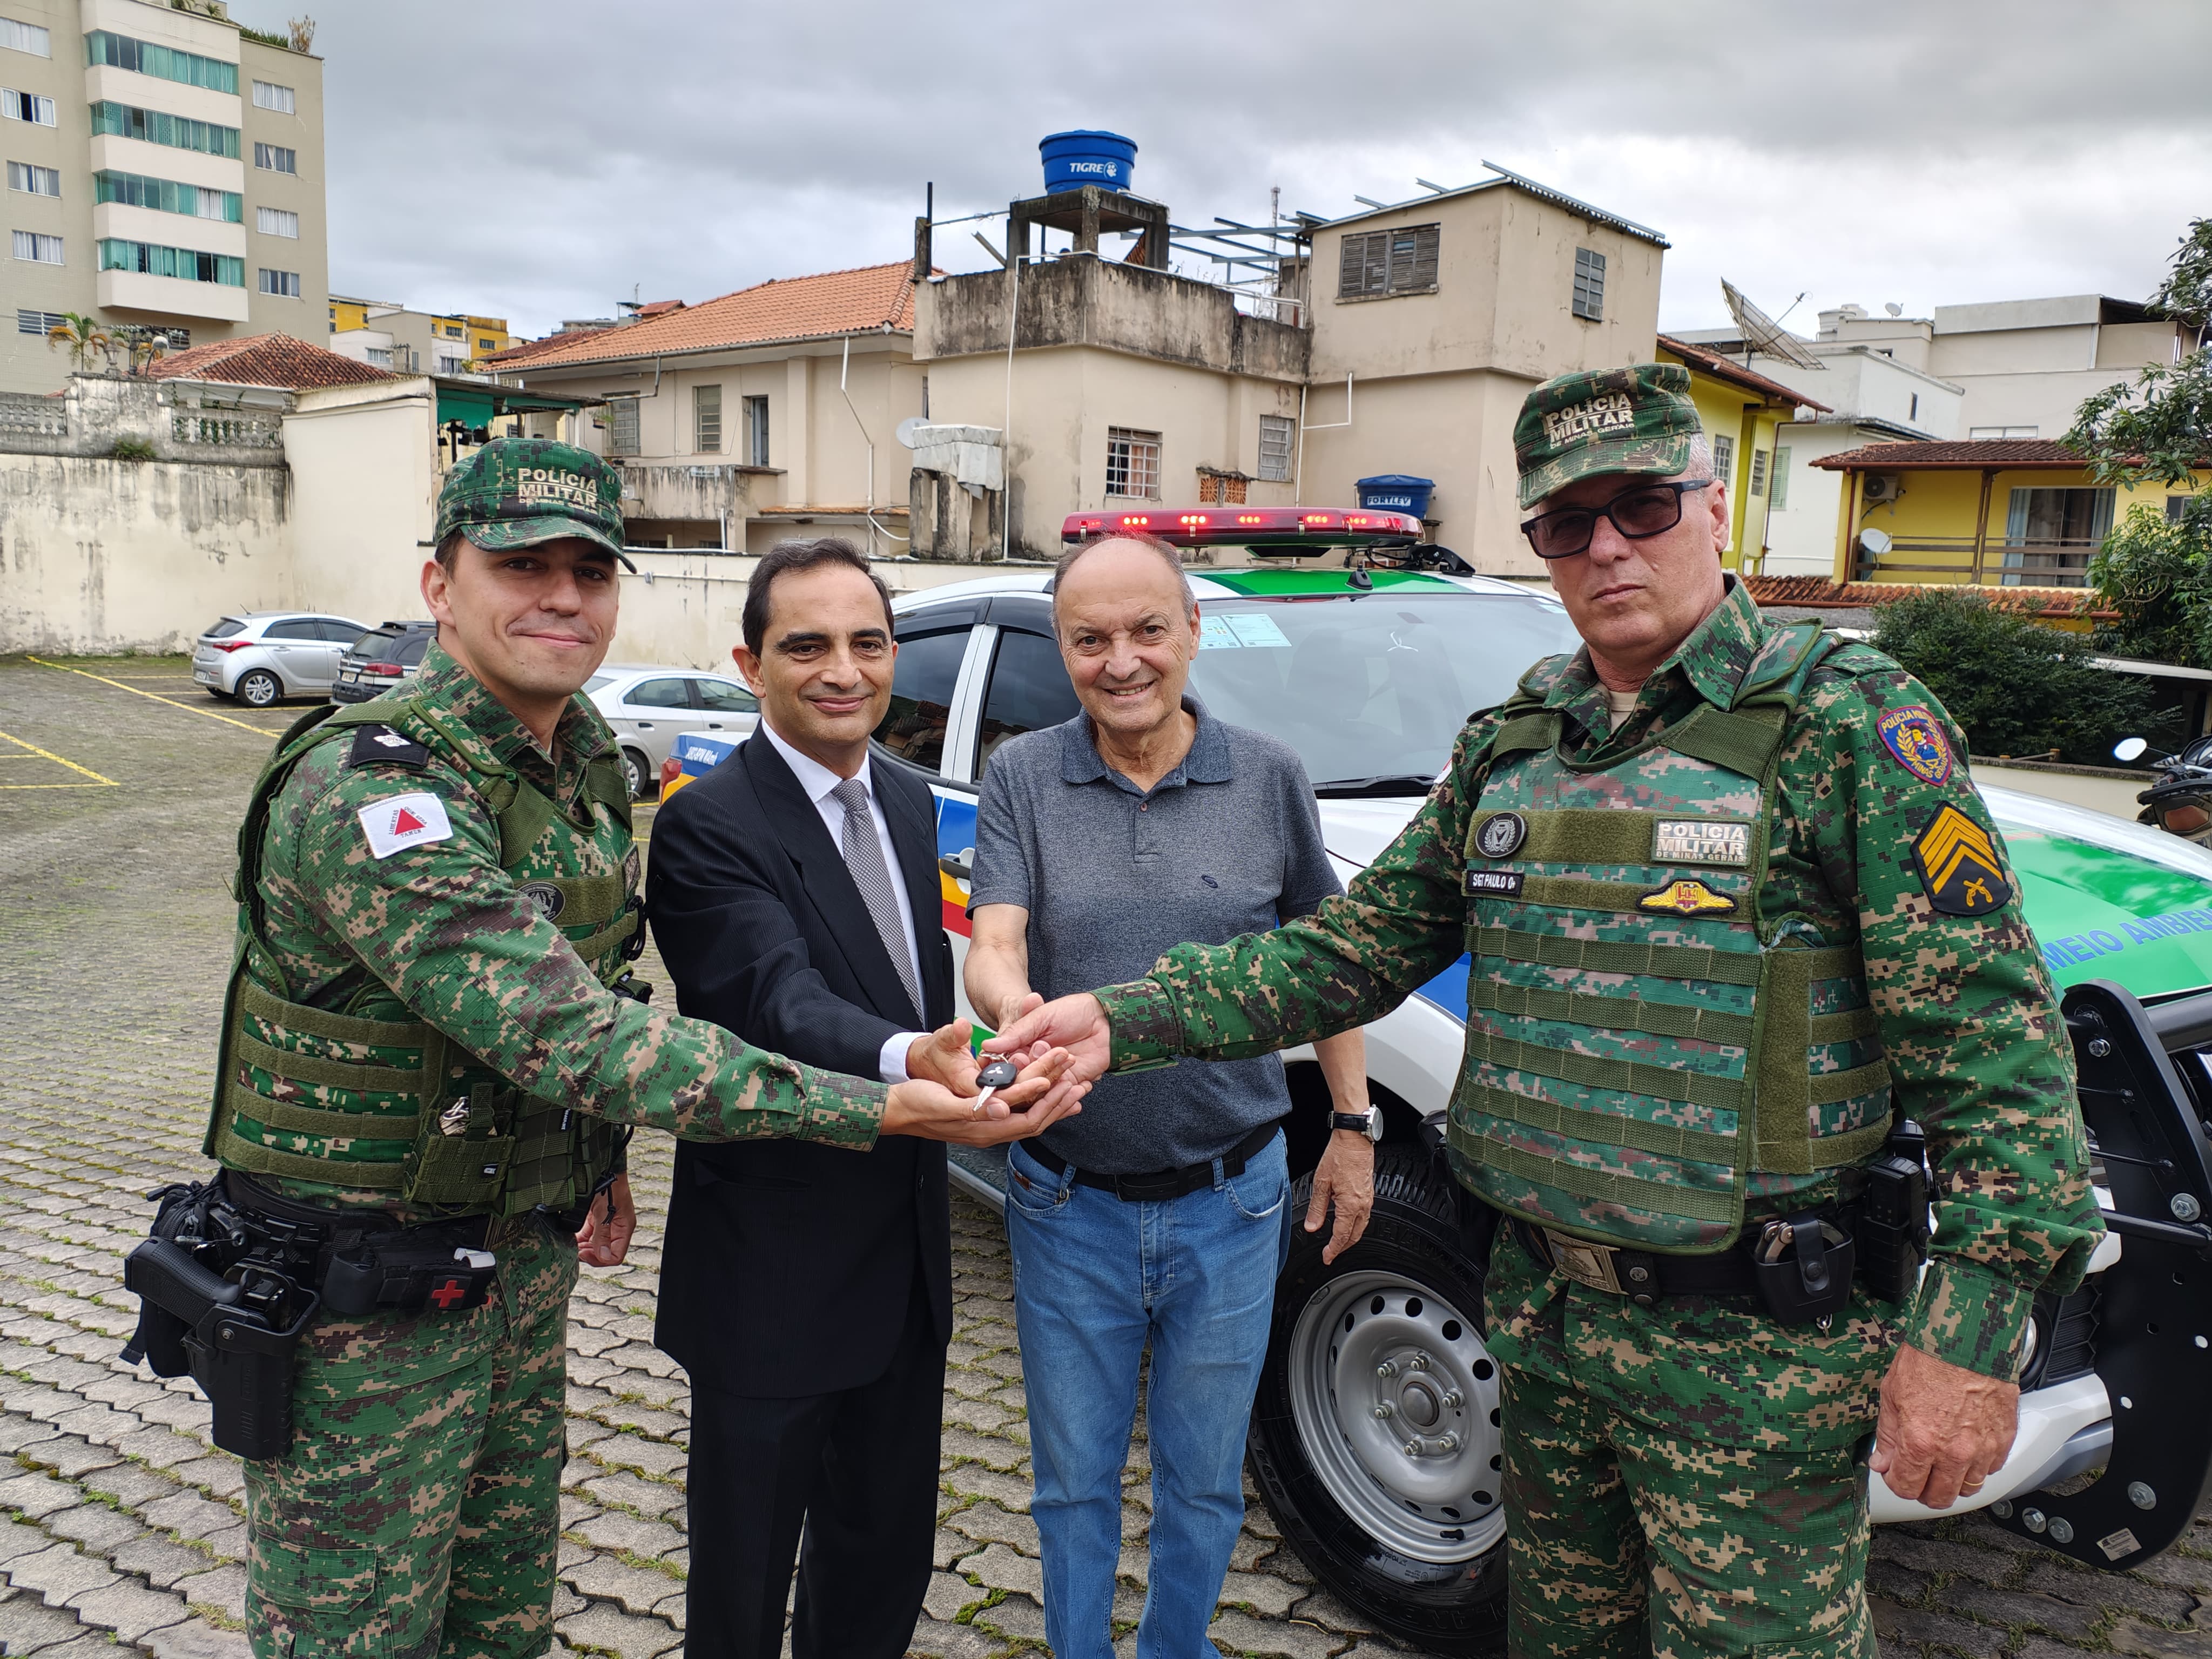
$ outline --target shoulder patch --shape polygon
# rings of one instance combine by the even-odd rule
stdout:
[[[1876,720],[1876,732],[1882,744],[1897,762],[1917,777],[1930,784],[1942,784],[1951,777],[1955,763],[1954,752],[1939,720],[1924,704],[1911,704],[1885,711]]]
[[[1913,843],[1913,857],[1923,889],[1935,909],[1948,915],[1978,916],[1999,909],[2011,900],[2012,890],[1990,836],[1977,822],[1948,803],[1941,807]]]
[[[356,768],[374,763],[397,764],[416,771],[427,769],[429,757],[427,747],[392,730],[389,726],[374,725],[358,728],[349,754],[348,766]]]
[[[382,799],[361,808],[357,814],[372,854],[380,860],[408,848],[451,838],[453,833],[443,801],[429,793],[415,793]]]

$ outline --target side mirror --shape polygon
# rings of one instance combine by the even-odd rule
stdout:
[[[2130,763],[2141,758],[2147,751],[2148,745],[2146,739],[2139,736],[2131,736],[2123,739],[2114,746],[2112,752],[2114,758],[2124,763]]]

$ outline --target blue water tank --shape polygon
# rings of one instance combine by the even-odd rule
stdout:
[[[1131,189],[1137,143],[1126,137],[1105,131],[1084,130],[1054,133],[1039,142],[1048,194],[1079,189],[1088,184],[1125,193]]]
[[[1432,478],[1395,474],[1368,477],[1356,481],[1361,508],[1371,511],[1393,511],[1408,514],[1417,519],[1426,519],[1435,486]]]

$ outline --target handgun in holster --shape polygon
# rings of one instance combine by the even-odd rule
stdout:
[[[1852,1222],[1857,1252],[1857,1273],[1872,1294],[1899,1308],[1909,1305],[1917,1293],[1921,1266],[1927,1255],[1929,1236],[1924,1131],[1915,1121],[1900,1118],[1893,1128],[1882,1154],[1866,1168],[1864,1187]]]

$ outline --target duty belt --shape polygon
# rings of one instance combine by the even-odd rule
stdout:
[[[1665,1255],[1588,1242],[1516,1218],[1515,1235],[1537,1263],[1585,1287],[1625,1297],[1639,1307],[1651,1309],[1668,1296],[1759,1296],[1772,1317],[1784,1325],[1816,1324],[1824,1331],[1849,1300],[1856,1261],[1856,1240],[1831,1206],[1767,1219],[1735,1247],[1704,1256]]]

